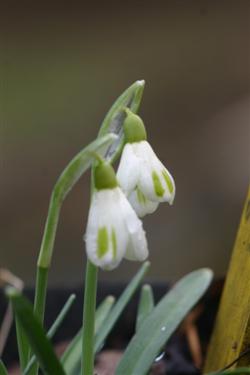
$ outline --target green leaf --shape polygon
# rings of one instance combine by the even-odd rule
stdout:
[[[20,323],[18,316],[15,316],[16,333],[17,339],[18,353],[19,355],[20,367],[23,372],[24,370],[27,365],[29,358],[29,344],[26,336],[22,326]]]
[[[0,358],[0,375],[8,375],[8,373],[6,368],[4,364]]]
[[[43,372],[48,375],[65,375],[63,368],[54,351],[51,343],[47,337],[44,331],[40,322],[33,312],[33,308],[31,304],[20,292],[15,289],[11,287],[11,288],[6,289],[6,293],[12,304],[13,309],[15,314],[18,318],[20,322],[26,335],[30,345],[37,358]]]
[[[95,346],[94,350],[96,354],[100,349],[103,343],[115,324],[127,304],[135,292],[148,269],[150,264],[149,262],[145,262],[141,267],[138,272],[135,276],[131,281],[115,304],[111,311],[108,308],[108,301],[104,300],[104,301],[98,308],[96,313],[95,334]],[[82,329],[77,334],[73,340],[69,345],[62,357],[62,362],[67,375],[78,375],[80,367],[82,351],[81,352],[82,344]],[[105,303],[107,303],[107,305],[105,308]],[[104,313],[104,311],[107,307],[107,309]],[[107,297],[107,299],[111,297]]]
[[[111,132],[118,135],[118,139],[109,147],[105,155],[105,159],[113,162],[117,158],[120,153],[121,149],[123,145],[123,130],[122,126],[125,117],[124,108],[129,108],[135,113],[138,111],[142,96],[144,88],[145,83],[142,79],[141,81],[137,81],[128,88],[123,93],[115,102],[105,117],[100,129],[98,137],[105,135]]]
[[[57,331],[63,321],[76,298],[75,294],[71,294],[62,309],[58,315],[56,319],[47,333],[47,338],[51,339]],[[23,375],[28,375],[32,367],[36,362],[36,357],[37,356],[33,355],[27,365],[24,371],[23,370]]]
[[[193,272],[181,279],[165,297],[158,303],[149,316],[145,319],[140,328],[129,344],[116,370],[115,375],[122,375],[127,374],[132,375],[145,374],[150,368],[155,358],[163,346],[176,329],[183,319],[204,293],[210,284],[212,277],[212,272],[206,268]]]
[[[95,353],[99,351],[105,340],[108,335],[117,321],[127,304],[132,297],[139,285],[148,270],[150,264],[148,261],[143,263],[143,264],[137,273],[128,285],[119,298],[114,306],[105,322],[100,329],[100,330],[96,336],[95,343],[95,348],[94,346]]]
[[[82,347],[82,328],[81,328],[69,345],[63,354],[61,361],[65,370],[65,372],[69,375],[79,374],[79,370],[81,365]],[[97,333],[108,315],[113,305],[115,300],[113,296],[107,296],[104,300],[99,306],[96,311],[95,320],[95,333]]]
[[[148,316],[152,311],[154,307],[154,298],[152,288],[150,285],[147,284],[142,286],[140,297],[137,315],[136,324],[136,330],[137,332],[143,322]]]

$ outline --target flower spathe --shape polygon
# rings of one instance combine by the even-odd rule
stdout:
[[[112,183],[110,188],[105,185],[105,188],[95,189],[93,195],[89,213],[85,239],[87,255],[91,262],[102,269],[109,270],[116,268],[124,257],[130,260],[141,261],[145,260],[148,256],[148,250],[146,236],[141,221],[137,216],[120,187],[116,186]],[[103,182],[103,174],[98,172],[102,177]]]
[[[155,211],[160,202],[167,202],[172,205],[175,195],[175,184],[173,178],[169,172],[157,157],[149,143],[145,139],[138,142],[126,143],[121,158],[117,173],[117,179],[119,183],[139,217],[142,217],[147,214]]]

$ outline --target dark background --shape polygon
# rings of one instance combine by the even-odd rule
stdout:
[[[209,266],[221,277],[226,271],[249,181],[250,108],[250,42],[249,1],[197,1],[135,2],[46,2],[41,3],[9,2],[1,5],[1,57],[0,61],[1,77],[0,155],[1,159],[1,210],[0,224],[1,230],[0,267],[7,267],[30,285],[34,284],[35,267],[47,211],[50,193],[56,179],[66,164],[78,151],[95,138],[104,115],[119,94],[137,79],[146,79],[146,86],[140,112],[146,124],[150,142],[175,179],[177,188],[176,199],[172,208],[163,203],[155,214],[146,217],[144,221],[150,248],[151,271],[148,278],[156,280],[172,280],[198,267]],[[50,278],[50,284],[66,286],[78,283],[83,279],[85,252],[82,239],[85,229],[89,198],[89,175],[85,175],[65,201],[59,226]],[[100,274],[101,279],[128,280],[139,266],[125,261],[117,270]]]

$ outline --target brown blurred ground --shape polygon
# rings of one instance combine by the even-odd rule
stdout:
[[[52,186],[62,169],[72,156],[95,137],[102,119],[116,97],[136,79],[146,79],[146,89],[140,112],[145,121],[151,143],[175,177],[177,188],[176,200],[173,206],[162,205],[158,211],[145,219],[151,253],[152,268],[149,277],[153,279],[172,279],[201,266],[209,266],[219,275],[223,275],[227,267],[249,179],[250,110],[249,31],[250,1],[196,1],[103,3],[88,5],[83,2],[46,2],[30,5],[22,3],[2,5],[1,18],[1,115],[1,216],[0,221],[1,233],[0,266],[7,267],[30,284],[34,282],[35,267]],[[86,221],[88,205],[89,181],[86,175],[69,196],[62,211],[50,279],[51,284],[70,284],[81,281],[85,262],[82,238]],[[124,262],[119,269],[111,273],[101,273],[102,279],[129,279],[139,265]]]

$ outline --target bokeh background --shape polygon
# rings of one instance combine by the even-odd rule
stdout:
[[[155,214],[145,218],[144,222],[150,247],[151,270],[148,277],[153,280],[173,280],[196,268],[206,266],[211,267],[219,277],[226,272],[249,180],[250,162],[250,106],[250,2],[246,0],[230,1],[198,1],[132,2],[35,2],[31,4],[6,2],[1,5],[1,150],[1,234],[0,267],[7,267],[30,285],[34,284],[36,263],[52,187],[61,171],[69,160],[96,136],[102,119],[118,95],[137,79],[146,79],[146,86],[140,112],[146,124],[150,142],[175,178],[177,189],[176,200],[172,207],[162,204]],[[50,277],[51,285],[74,285],[82,282],[85,263],[85,253],[82,238],[85,229],[89,200],[89,174],[83,177],[66,200],[61,215]],[[112,280],[129,280],[140,265],[125,261],[114,272],[100,272],[100,278]]]

